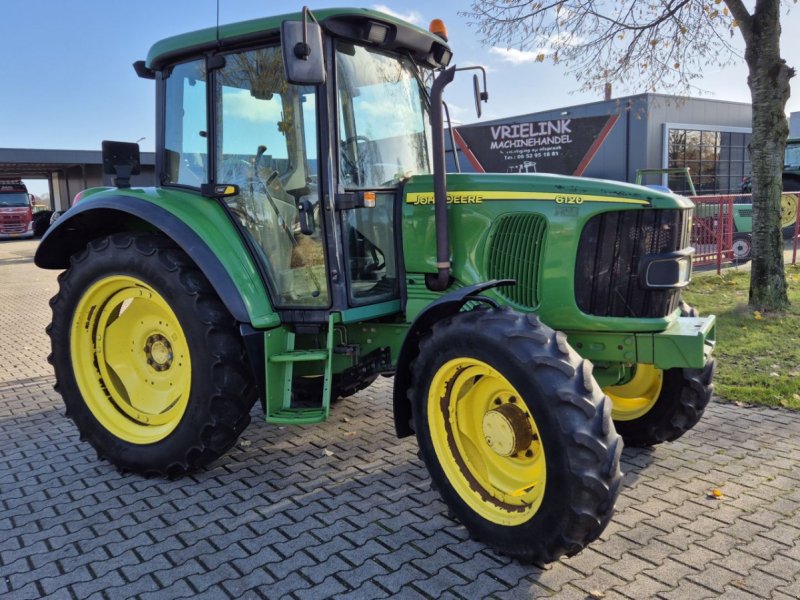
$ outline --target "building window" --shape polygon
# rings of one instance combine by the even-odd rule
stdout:
[[[668,168],[688,167],[694,184],[698,194],[740,193],[743,176],[750,175],[750,161],[747,147],[750,142],[751,133],[691,129],[670,129],[668,131]],[[688,185],[683,176],[670,176],[668,182],[669,188],[678,193],[689,193]]]

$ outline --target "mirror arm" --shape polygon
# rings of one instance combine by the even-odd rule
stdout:
[[[480,100],[488,103],[488,90],[487,75],[486,71],[484,67],[480,65],[471,66],[463,67],[456,68],[456,71],[479,70],[482,72],[483,82],[483,90],[480,95]]]
[[[298,59],[305,60],[310,54],[310,47],[308,43],[308,36],[307,25],[309,16],[318,26],[320,24],[311,11],[308,6],[304,6],[302,10],[303,18],[303,42],[296,44],[293,50],[295,55]]]

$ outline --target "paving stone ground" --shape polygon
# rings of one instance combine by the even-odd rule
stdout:
[[[446,508],[429,486],[427,472],[417,457],[415,439],[396,440],[391,419],[391,380],[383,379],[357,396],[336,404],[328,423],[305,427],[278,427],[265,424],[257,410],[239,445],[205,471],[174,481],[121,474],[97,457],[64,416],[60,398],[54,391],[44,327],[49,320],[48,298],[56,291],[56,273],[38,270],[31,264],[35,241],[0,241],[0,598],[142,599],[307,598],[537,598],[761,598],[800,598],[800,414],[778,409],[745,408],[714,400],[701,423],[681,440],[649,450],[626,450],[623,454],[624,485],[613,520],[600,539],[573,558],[561,560],[545,570],[513,562],[468,539],[465,529],[448,518]],[[708,499],[711,487],[723,490],[724,500]]]

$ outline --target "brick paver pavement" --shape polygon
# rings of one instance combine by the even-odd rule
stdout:
[[[94,454],[65,417],[46,357],[49,345],[43,329],[50,317],[47,301],[56,289],[56,273],[37,270],[31,262],[35,241],[0,242],[0,556],[0,597],[17,600],[50,596],[58,598],[332,598],[573,598],[798,598],[800,590],[800,415],[785,410],[739,407],[714,401],[697,427],[679,441],[649,450],[626,450],[623,455],[625,478],[615,517],[601,538],[576,556],[543,569],[518,564],[469,540],[462,526],[450,520],[416,455],[416,441],[395,439],[391,417],[390,380],[383,379],[357,396],[336,404],[327,424],[304,427],[278,427],[265,424],[258,413],[237,447],[206,470],[176,481],[120,474]],[[723,500],[711,500],[706,493],[715,486],[726,494]]]

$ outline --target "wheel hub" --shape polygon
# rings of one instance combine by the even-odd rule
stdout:
[[[173,352],[172,347],[168,339],[162,335],[158,334],[152,334],[147,340],[144,348],[147,359],[147,363],[155,370],[160,372],[169,369],[173,360]]]
[[[485,413],[482,422],[483,435],[487,445],[497,454],[504,457],[513,456],[529,447],[533,441],[533,433],[527,413],[515,404],[507,403]]]

